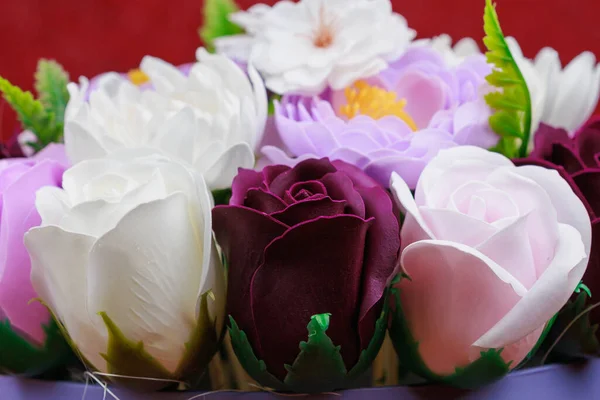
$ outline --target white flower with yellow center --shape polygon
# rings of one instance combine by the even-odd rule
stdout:
[[[223,49],[229,48],[229,55],[244,57],[244,46],[252,47],[246,52],[250,60],[264,77],[267,88],[279,94],[292,93],[311,95],[319,93],[329,86],[335,89],[343,89],[357,80],[375,75],[403,53],[415,35],[414,31],[408,28],[406,21],[401,15],[394,13],[389,0],[302,0],[296,3],[288,1],[280,1],[270,8],[263,5],[254,7],[247,12],[237,13],[230,18],[247,30],[247,34],[216,46]]]
[[[267,114],[266,92],[260,76],[252,66],[248,66],[248,76],[234,62],[222,55],[212,55],[199,48],[197,55],[199,62],[192,66],[188,75],[162,60],[146,56],[141,64],[141,73],[148,77],[152,88],[145,90],[115,73],[102,80],[87,101],[88,81],[83,77],[79,85],[69,84],[70,100],[66,111],[65,142],[68,156],[73,164],[89,159],[99,158],[123,148],[148,148],[161,152],[189,165],[204,176],[211,189],[229,187],[239,167],[250,168],[254,166],[254,152],[262,137]]]

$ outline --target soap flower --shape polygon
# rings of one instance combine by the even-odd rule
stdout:
[[[425,168],[419,180],[414,196],[404,181],[396,173],[392,177],[391,189],[405,217],[401,231],[401,267],[406,276],[397,283],[396,311],[393,315],[391,334],[403,364],[426,378],[461,386],[476,386],[497,378],[515,367],[531,353],[548,323],[567,301],[579,283],[586,269],[591,243],[590,219],[584,205],[569,185],[556,171],[536,166],[516,166],[502,155],[471,146],[463,146],[441,151]]]
[[[68,346],[64,341],[48,310],[41,303],[31,300],[39,298],[30,281],[31,263],[23,242],[24,235],[30,228],[40,225],[41,219],[35,207],[36,191],[46,186],[57,188],[61,186],[63,172],[68,165],[63,145],[51,144],[32,158],[12,158],[0,160],[0,361],[0,370],[16,374],[37,375],[63,362],[70,354]]]
[[[197,379],[205,369],[217,349],[224,317],[225,285],[221,262],[213,242],[210,193],[202,177],[182,164],[152,152],[126,149],[103,158],[83,161],[66,171],[63,177],[63,188],[45,187],[37,192],[36,206],[41,218],[41,225],[30,230],[25,237],[25,244],[31,257],[31,281],[39,296],[57,318],[75,351],[90,368],[101,373],[143,378],[123,381],[138,388],[157,389],[173,382]]]
[[[77,84],[69,84],[70,99],[65,115],[65,142],[69,159],[74,163],[101,157],[123,148],[150,148],[165,153],[190,166],[204,175],[210,189],[220,189],[229,187],[238,167],[251,168],[255,163],[254,151],[262,137],[267,113],[267,102],[265,88],[256,71],[250,65],[248,75],[232,61],[221,55],[210,55],[202,48],[197,51],[198,62],[192,66],[187,76],[175,67],[161,60],[151,57],[145,57],[141,64],[141,69],[150,79],[154,90],[143,90],[124,79],[114,76],[104,83],[86,99],[89,82],[84,78]]]
[[[491,111],[483,99],[483,95],[489,88],[484,78],[492,70],[482,55],[467,58],[456,67],[449,67],[440,53],[428,46],[420,45],[412,48],[376,77],[359,81],[341,91],[330,90],[315,98],[285,96],[275,107],[275,118],[278,131],[286,150],[267,145],[261,152],[273,163],[291,165],[300,160],[327,156],[332,159],[339,159],[356,165],[381,184],[387,187],[391,173],[396,171],[413,189],[425,165],[442,149],[462,145],[476,145],[486,148],[493,147],[499,138],[491,131],[488,121]]]
[[[386,287],[394,273],[399,245],[399,224],[387,191],[357,168],[341,161],[311,159],[302,162],[292,168],[282,165],[268,166],[259,171],[241,169],[233,182],[231,203],[213,208],[213,225],[216,238],[228,267],[228,314],[232,317],[230,332],[235,350],[248,373],[261,384],[275,389],[305,392],[323,392],[347,387],[367,369],[381,346],[387,324]]]
[[[281,1],[270,7],[263,4],[253,6],[247,11],[241,11],[230,16],[231,20],[245,29],[247,34],[226,38],[216,44],[217,48],[239,61],[251,61],[265,79],[266,87],[277,94],[290,94],[317,95],[329,86],[340,90],[357,80],[375,75],[403,53],[416,34],[413,30],[408,28],[406,21],[401,15],[393,12],[390,0],[300,0],[299,2]]]

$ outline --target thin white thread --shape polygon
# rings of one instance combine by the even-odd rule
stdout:
[[[108,387],[108,384],[102,381],[88,371],[84,372],[84,376],[86,376],[86,381],[88,377],[91,378],[104,389],[103,398],[103,400],[107,400],[106,399],[107,394],[110,394],[114,400],[120,400],[120,398],[115,395]],[[87,383],[86,385],[86,391],[87,389]],[[85,395],[85,391],[84,389],[84,393]]]

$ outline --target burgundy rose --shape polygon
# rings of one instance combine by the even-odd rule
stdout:
[[[600,292],[600,117],[591,120],[571,137],[565,130],[542,124],[535,135],[534,149],[528,158],[518,161],[519,164],[534,164],[557,170],[570,184],[576,193],[581,198],[589,213],[592,223],[592,243],[590,259],[583,281],[591,290],[594,296],[598,296]],[[600,322],[600,312],[592,313],[596,323]]]
[[[362,350],[366,349],[374,335],[376,322],[383,309],[385,288],[393,274],[399,248],[399,224],[394,212],[390,196],[381,186],[355,167],[340,161],[331,162],[325,158],[305,160],[292,168],[279,165],[265,167],[261,172],[241,169],[233,182],[230,206],[216,206],[213,212],[213,225],[217,240],[222,248],[228,268],[228,311],[241,330],[245,332],[257,358],[264,361],[269,372],[283,382],[287,372],[283,365],[292,365],[299,353],[299,342],[307,340],[307,325],[314,314],[331,313],[327,335],[335,345],[341,346],[341,355],[348,372],[354,367]]]

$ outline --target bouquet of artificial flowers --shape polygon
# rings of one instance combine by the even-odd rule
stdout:
[[[590,118],[599,100],[600,70],[591,53],[583,53],[563,69],[556,52],[546,47],[533,61],[524,57],[515,38],[504,38],[494,6],[487,0],[484,13],[485,55],[471,38],[453,44],[448,36],[418,40],[404,18],[393,11],[389,0],[306,0],[254,6],[242,12],[229,0],[208,0],[201,35],[207,47],[197,50],[197,61],[177,67],[149,55],[127,75],[112,72],[73,83],[57,62],[41,60],[36,77],[37,98],[0,78],[0,90],[25,127],[13,146],[3,145],[0,166],[0,368],[6,373],[38,376],[77,361],[97,379],[142,390],[197,387],[208,369],[215,390],[231,368],[240,388],[253,379],[262,388],[290,392],[323,392],[368,384],[372,371],[384,364],[397,383],[430,381],[470,388],[489,383],[516,368],[598,353],[597,320],[590,296],[600,284],[597,240],[600,176],[600,122]]]

